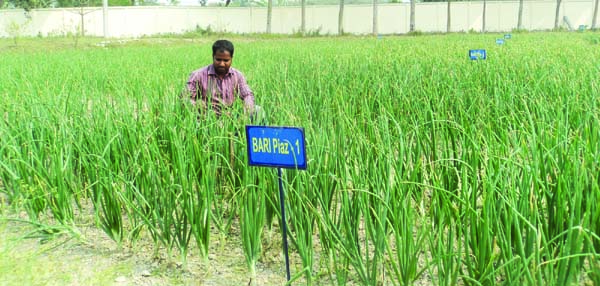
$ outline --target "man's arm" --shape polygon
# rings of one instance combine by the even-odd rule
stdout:
[[[202,93],[206,91],[202,81],[203,78],[207,78],[204,75],[205,69],[200,69],[202,70],[197,70],[191,73],[190,77],[188,79],[184,93],[181,98],[185,101],[189,101],[192,105],[201,109],[201,110],[205,110],[207,107],[206,101],[202,100]]]
[[[248,85],[246,80],[242,73],[238,73],[238,80],[239,96],[244,102],[245,111],[251,114],[254,112],[254,104],[255,100],[254,95],[252,91]]]
[[[197,76],[197,72],[192,72],[187,82],[187,89],[189,98],[191,102],[191,103],[195,105],[197,97],[198,92],[201,88],[201,84]]]

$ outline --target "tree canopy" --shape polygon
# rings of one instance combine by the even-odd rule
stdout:
[[[52,7],[52,2],[49,0],[7,0],[8,4],[17,8],[22,8],[28,11],[32,9],[39,8],[45,8]]]
[[[22,8],[28,11],[32,9],[40,8],[63,7],[95,7],[102,6],[102,0],[0,0],[0,8],[7,6],[17,8]],[[108,6],[125,6],[146,5],[150,5],[157,4],[157,0],[108,0]]]

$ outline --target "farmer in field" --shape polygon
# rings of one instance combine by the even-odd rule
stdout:
[[[217,40],[212,47],[212,53],[213,63],[209,65],[192,72],[187,82],[187,91],[189,91],[190,100],[193,105],[198,107],[203,115],[209,108],[213,110],[218,117],[229,114],[226,110],[234,104],[236,98],[240,98],[244,104],[244,109],[246,114],[250,115],[250,120],[254,122],[256,120],[263,121],[264,117],[259,106],[255,105],[255,100],[254,95],[245,78],[241,72],[231,67],[234,54],[234,46],[230,41],[224,40]],[[234,140],[229,139],[230,166],[234,166]]]
[[[226,109],[232,106],[236,98],[242,99],[245,112],[253,117],[261,107],[255,106],[255,100],[254,95],[247,83],[245,78],[241,72],[231,67],[234,54],[234,46],[229,40],[217,40],[212,47],[212,53],[213,63],[209,65],[192,72],[187,82],[187,89],[190,94],[190,99],[193,104],[202,108],[202,112],[206,110],[208,106],[215,112],[217,116],[221,116]]]

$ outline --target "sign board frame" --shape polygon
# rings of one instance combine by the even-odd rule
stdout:
[[[268,126],[246,125],[246,133],[248,160],[249,166],[257,166],[281,168],[295,169],[299,169],[303,170],[307,168],[306,149],[305,137],[303,128],[280,126]]]
[[[469,58],[472,60],[486,60],[487,58],[487,53],[485,49],[471,49],[473,50],[469,50]]]

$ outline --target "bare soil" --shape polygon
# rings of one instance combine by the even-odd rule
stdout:
[[[153,244],[143,238],[134,245],[124,245],[120,247],[110,239],[93,223],[83,223],[73,228],[56,228],[56,234],[48,235],[38,231],[31,225],[23,221],[26,217],[25,213],[11,214],[0,210],[0,254],[3,258],[0,264],[0,285],[229,285],[285,285],[285,267],[281,248],[266,245],[265,259],[257,265],[255,278],[250,277],[238,235],[233,234],[226,237],[220,237],[218,233],[213,234],[208,262],[203,261],[191,248],[185,264],[178,251],[173,250],[171,256],[166,249],[159,249],[156,256]],[[272,241],[276,244],[281,243],[281,239]]]

